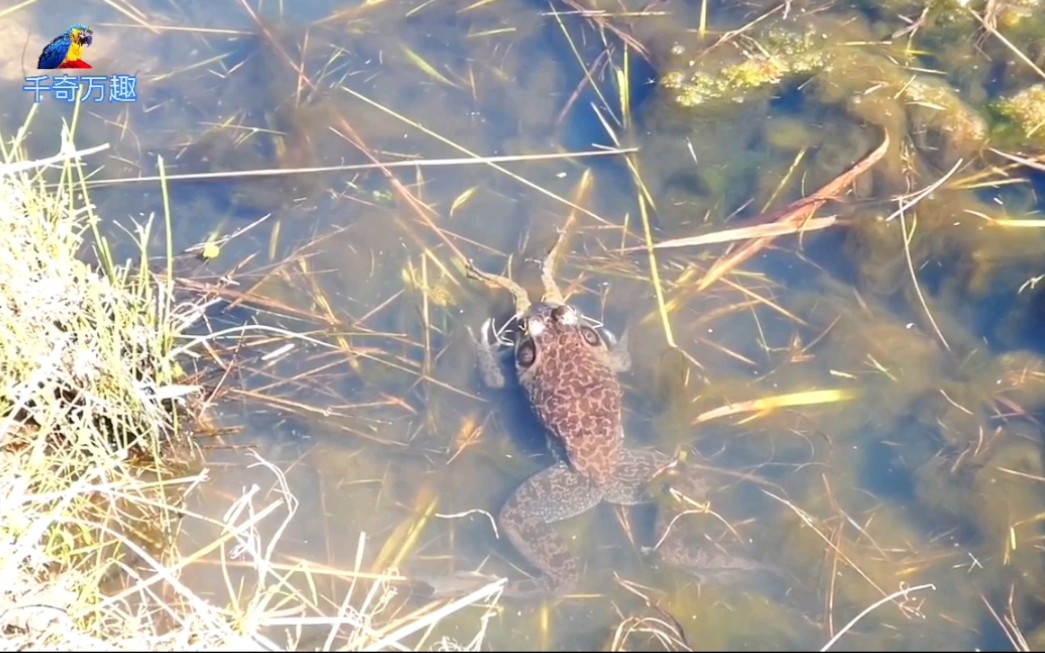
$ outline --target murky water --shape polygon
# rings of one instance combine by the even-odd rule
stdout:
[[[190,270],[199,282],[232,273],[251,300],[212,317],[219,328],[251,323],[310,335],[311,342],[270,332],[242,350],[228,340],[215,421],[238,431],[206,441],[212,473],[191,509],[216,518],[252,483],[262,487],[262,504],[277,497],[272,473],[246,454],[252,449],[281,469],[299,505],[273,559],[288,566],[303,558],[329,567],[314,587],[315,614],[335,615],[350,585],[339,571],[396,568],[406,577],[472,570],[515,577],[531,572],[495,533],[490,520],[517,484],[549,463],[539,428],[518,394],[480,388],[465,328],[509,311],[508,299],[464,279],[459,255],[537,286],[534,268],[522,261],[543,253],[558,228],[570,223],[569,246],[558,272],[577,305],[618,333],[629,329],[634,368],[625,375],[625,422],[632,445],[684,450],[713,486],[707,505],[682,516],[694,539],[744,551],[769,571],[710,579],[678,572],[642,552],[652,539],[653,507],[627,511],[605,507],[563,524],[587,570],[581,591],[530,610],[507,604],[491,617],[485,648],[781,648],[822,646],[868,606],[905,587],[934,585],[876,608],[838,641],[846,649],[1011,647],[998,620],[1009,616],[1029,638],[1041,631],[1043,498],[1038,409],[1043,400],[1039,289],[1042,231],[989,222],[1032,217],[1041,208],[1042,172],[1015,166],[984,146],[1032,156],[1045,150],[1040,133],[1017,134],[1003,100],[1042,82],[1038,73],[967,12],[933,10],[911,31],[924,3],[869,0],[848,11],[827,3],[706,3],[668,3],[648,8],[591,2],[606,14],[579,15],[574,5],[524,2],[301,3],[142,2],[124,14],[101,2],[69,14],[68,3],[40,1],[0,19],[30,41],[22,60],[31,69],[38,43],[78,20],[96,29],[92,63],[101,71],[139,74],[138,103],[83,105],[75,132],[82,147],[108,142],[113,149],[90,159],[97,181],[156,175],[159,155],[169,176],[271,169],[271,176],[171,181],[176,251],[267,218],[223,247],[220,259]],[[646,229],[655,243],[750,224],[752,218],[812,194],[876,147],[889,135],[887,153],[846,199],[817,213],[840,221],[828,231],[786,237],[705,290],[696,285],[726,245],[645,251]],[[158,182],[96,185],[91,195],[105,219],[120,224],[163,209]],[[1041,7],[1007,2],[995,20],[1040,69]],[[18,66],[5,69],[4,131],[11,135],[30,105]],[[185,582],[226,601],[230,591],[212,556],[186,572]],[[480,609],[458,613],[419,644],[430,648],[444,635],[467,643],[477,630]],[[833,402],[762,405],[705,421],[707,411],[814,391],[833,393]],[[45,98],[34,121],[33,147],[45,153],[58,139],[42,130],[72,108]],[[426,162],[417,166],[294,173],[296,169],[373,163]],[[192,525],[183,535],[184,547],[202,546],[218,532]],[[387,611],[401,616],[419,604],[401,593]],[[648,49],[648,60],[622,43],[621,34]],[[258,526],[263,538],[278,534],[271,520]],[[595,156],[618,146],[637,153]],[[651,631],[674,632],[674,645]]]

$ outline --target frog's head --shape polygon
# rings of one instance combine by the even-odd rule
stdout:
[[[563,354],[577,362],[593,353],[607,351],[607,343],[601,334],[595,329],[578,309],[568,304],[552,302],[538,302],[520,320],[519,332],[515,344],[515,364],[520,378],[531,375],[550,358]]]

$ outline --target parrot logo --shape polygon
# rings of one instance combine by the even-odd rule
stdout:
[[[75,24],[63,34],[53,39],[42,51],[38,60],[38,70],[72,68],[90,69],[93,67],[83,60],[83,51],[93,43],[93,31],[85,25]]]

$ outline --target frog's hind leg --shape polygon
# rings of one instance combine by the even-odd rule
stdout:
[[[516,315],[521,316],[529,310],[531,302],[525,289],[511,279],[505,276],[490,274],[479,270],[472,261],[467,261],[466,272],[468,277],[477,280],[481,281],[490,286],[508,291],[512,296],[514,300]]]
[[[604,499],[609,503],[620,505],[634,505],[653,502],[654,497],[650,490],[650,482],[661,473],[676,466],[678,461],[673,457],[654,450],[643,450],[623,448],[616,472],[612,479],[604,488]]]
[[[542,302],[553,304],[564,304],[565,300],[555,280],[555,268],[560,250],[566,240],[566,228],[558,230],[556,240],[544,258],[536,262],[540,265],[543,293],[541,298]]]
[[[502,388],[507,384],[500,356],[500,347],[509,344],[501,332],[494,328],[492,319],[486,319],[480,328],[480,336],[476,335],[470,326],[466,327],[472,342],[472,348],[477,360],[481,378],[485,386],[495,388]],[[488,336],[492,334],[494,339],[492,343]]]
[[[498,520],[500,527],[516,549],[528,562],[541,571],[539,578],[513,581],[506,586],[503,596],[518,599],[537,599],[553,592],[566,591],[576,586],[579,579],[579,570],[577,560],[563,537],[558,533],[553,524],[588,511],[598,505],[602,498],[602,490],[588,478],[574,471],[563,461],[534,475],[520,486],[502,508]]]

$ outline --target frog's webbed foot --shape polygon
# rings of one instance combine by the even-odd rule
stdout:
[[[457,598],[465,596],[502,580],[496,577],[469,571],[459,571],[446,574],[438,575],[413,574],[405,586],[413,596],[428,598]]]
[[[590,510],[601,502],[603,491],[588,478],[574,471],[563,461],[534,475],[520,486],[504,505],[498,518],[501,529],[516,549],[528,562],[541,571],[541,576],[533,579],[513,581],[506,586],[503,596],[516,599],[535,599],[550,593],[569,590],[577,585],[580,575],[577,562],[565,539],[554,529],[553,524]]]
[[[732,552],[721,546],[705,542],[701,543],[698,538],[688,539],[668,535],[655,550],[662,563],[692,575],[700,582],[735,582],[743,576],[749,576],[757,572],[769,572],[771,569],[745,554]]]
[[[540,301],[552,304],[564,304],[565,300],[554,278],[556,260],[558,256],[560,247],[565,242],[566,229],[557,229],[557,235],[556,240],[543,259],[527,259],[528,262],[535,263],[540,266],[543,293]]]
[[[486,273],[478,269],[470,259],[466,263],[466,276],[471,279],[481,281],[488,286],[508,291],[513,297],[516,315],[521,316],[529,310],[531,303],[528,295],[525,289],[511,279],[505,276]]]
[[[488,318],[480,327],[481,336],[477,336],[471,328],[467,327],[468,332],[472,341],[472,345],[478,364],[481,378],[485,386],[496,388],[503,388],[506,383],[504,371],[499,355],[500,347],[513,344],[504,335],[504,330],[493,330],[493,320]],[[488,338],[491,334],[494,338],[493,342]]]
[[[688,454],[684,452],[678,456],[672,458],[672,463],[663,467],[659,471],[663,472],[658,479],[663,481],[663,488],[676,505],[688,508],[705,506],[711,491],[710,485],[706,478],[700,474],[697,468],[684,462]]]
[[[643,547],[646,554],[655,553],[662,562],[697,577],[700,581],[727,581],[755,571],[766,570],[765,566],[744,552],[745,546],[740,536],[723,516],[715,512],[708,498],[710,487],[704,477],[698,474],[696,469],[678,461],[658,479],[664,482],[667,495],[658,510],[656,531],[657,541],[652,547]]]

